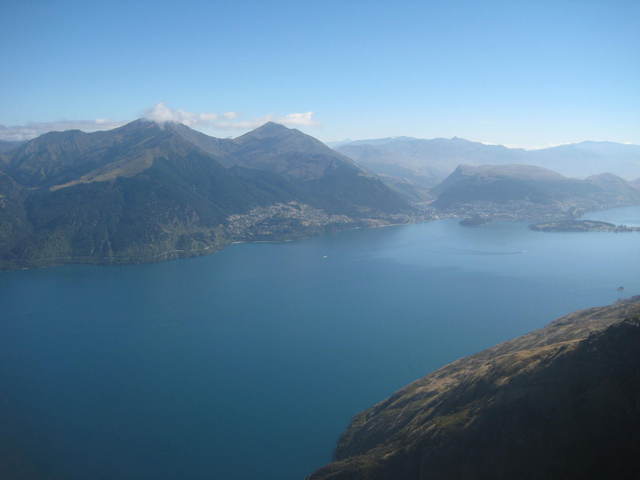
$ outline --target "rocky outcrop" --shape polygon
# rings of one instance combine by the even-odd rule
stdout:
[[[357,415],[339,441],[334,462],[310,476],[311,480],[515,479],[637,478],[637,459],[640,449],[640,296],[608,306],[580,311],[558,319],[546,327],[450,364],[409,385],[386,400]]]

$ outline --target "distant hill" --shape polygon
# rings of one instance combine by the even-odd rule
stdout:
[[[355,417],[338,442],[334,462],[310,476],[309,480],[375,480],[486,479],[507,480],[612,478],[629,480],[637,478],[637,456],[640,451],[640,355],[637,348],[640,341],[640,297],[609,306],[580,311],[558,319],[544,328],[454,362],[414,382]]]
[[[587,141],[579,143],[564,145],[543,149],[526,151],[526,163],[547,167],[571,177],[585,177],[605,172],[609,172],[629,180],[640,176],[640,145],[613,143],[615,142],[600,142]]]
[[[620,177],[609,173],[603,173],[598,175],[594,175],[586,178],[586,181],[602,189],[601,197],[605,203],[624,205],[640,203],[640,198],[637,193],[637,189],[632,182],[628,182]]]
[[[337,150],[352,158],[364,168],[376,173],[398,178],[412,183],[422,188],[432,187],[442,180],[461,164],[475,165],[526,164],[548,168],[570,177],[583,178],[605,172],[609,172],[627,179],[640,177],[640,146],[621,144],[610,142],[584,142],[536,150],[527,150],[494,145],[489,145],[457,138],[420,139],[408,137],[391,138],[355,141],[338,145]]]
[[[446,139],[419,139],[408,137],[391,138],[356,141],[339,146],[337,150],[352,158],[362,167],[379,174],[401,179],[424,191],[438,184],[460,164],[480,164],[519,163],[516,151],[499,146],[486,145],[458,138]]]
[[[283,239],[351,226],[390,221],[390,216],[411,214],[412,210],[401,196],[384,185],[378,178],[363,171],[347,158],[302,132],[270,123],[236,139],[216,139],[176,123],[157,123],[142,119],[109,131],[86,133],[77,130],[45,134],[5,153],[4,162],[0,167],[0,200],[4,207],[0,212],[4,221],[0,230],[0,267],[11,268],[73,262],[114,263],[149,261],[212,252],[233,241],[252,239]]]
[[[545,212],[549,214],[561,212],[578,212],[640,203],[640,193],[623,179],[611,174],[602,174],[590,177],[584,180],[568,178],[545,168],[528,165],[491,165],[477,166],[461,165],[439,185],[432,190],[436,198],[432,205],[441,210],[464,211],[485,214],[512,212],[521,217],[528,215],[535,216]]]

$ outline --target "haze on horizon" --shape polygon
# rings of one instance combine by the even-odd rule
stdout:
[[[357,2],[312,5],[289,2],[245,2],[241,5],[218,2],[191,2],[188,8],[169,2],[91,4],[72,1],[32,3],[5,1],[0,6],[0,21],[4,61],[0,69],[0,138],[28,138],[46,131],[76,128],[88,131],[114,127],[141,116],[178,121],[209,134],[222,137],[237,136],[269,120],[298,128],[325,141],[400,136],[427,138],[456,136],[486,143],[532,148],[590,140],[640,144],[640,59],[638,55],[640,4],[632,1],[564,1],[556,2],[404,2],[400,4]]]

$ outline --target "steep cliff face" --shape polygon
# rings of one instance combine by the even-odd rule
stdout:
[[[356,416],[339,441],[334,462],[310,476],[312,480],[381,479],[532,479],[637,478],[637,459],[640,449],[640,296],[610,306],[579,311],[556,320],[547,327],[452,363],[409,385],[386,400]]]

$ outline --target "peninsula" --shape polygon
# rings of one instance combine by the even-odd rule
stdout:
[[[636,232],[640,231],[640,227],[631,227],[624,225],[616,225],[608,222],[589,220],[563,220],[565,221],[548,222],[533,224],[528,227],[533,231],[552,232],[610,232],[619,233]]]

